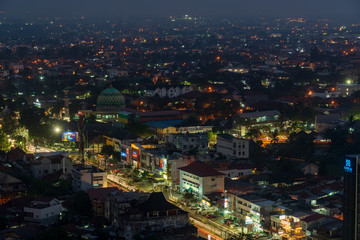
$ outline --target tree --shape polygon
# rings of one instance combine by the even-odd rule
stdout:
[[[183,199],[184,199],[186,203],[188,203],[195,200],[195,198],[194,194],[190,193],[192,192],[185,191],[183,194]]]
[[[8,151],[10,147],[10,145],[9,140],[7,136],[3,131],[1,128],[0,133],[0,149],[4,151]]]
[[[86,216],[91,216],[93,212],[92,204],[90,199],[88,193],[84,191],[78,191],[75,195],[71,204],[71,209],[81,215]]]
[[[37,239],[42,240],[46,240],[50,239],[55,240],[69,240],[73,239],[66,231],[63,227],[53,227],[55,228],[51,228],[44,232],[39,235]]]
[[[101,150],[101,153],[105,154],[110,157],[112,155],[115,153],[114,146],[110,145],[104,145]]]

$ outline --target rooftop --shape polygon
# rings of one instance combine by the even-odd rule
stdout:
[[[179,168],[179,170],[181,170],[195,175],[201,177],[215,176],[219,176],[226,175],[216,170],[206,163],[197,161],[198,162],[194,162],[187,166]]]

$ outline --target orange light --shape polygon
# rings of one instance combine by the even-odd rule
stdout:
[[[217,55],[216,60],[219,61],[220,59],[219,55],[218,57]]]

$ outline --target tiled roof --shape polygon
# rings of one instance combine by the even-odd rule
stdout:
[[[316,221],[322,218],[326,218],[327,216],[320,214],[316,214],[318,213],[311,215],[307,217],[306,217],[303,219],[301,220],[308,223]]]
[[[179,170],[181,170],[195,175],[200,177],[217,176],[226,175],[216,170],[209,165],[203,162],[201,162],[197,161],[199,162],[194,162],[187,166],[179,168]]]
[[[146,212],[161,211],[174,210],[178,209],[181,210],[178,207],[172,204],[166,200],[162,192],[152,192],[147,200],[139,206],[140,209]]]

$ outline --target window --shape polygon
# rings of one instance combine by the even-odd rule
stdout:
[[[233,148],[236,148],[236,143],[233,143]]]
[[[215,178],[212,178],[211,181],[215,181]]]
[[[233,155],[236,155],[236,150],[233,150]]]

